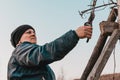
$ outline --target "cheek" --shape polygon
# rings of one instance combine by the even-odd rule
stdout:
[[[28,41],[30,40],[29,36],[22,36],[20,40],[21,42]]]

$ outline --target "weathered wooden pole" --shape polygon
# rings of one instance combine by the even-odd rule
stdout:
[[[119,25],[119,30],[120,28],[120,0],[117,0],[118,10],[118,21],[117,21]]]
[[[104,35],[100,34],[99,39],[97,42],[97,45],[95,47],[91,56],[85,69],[80,79],[81,80],[87,80],[87,78],[92,69],[98,58],[102,50],[107,39],[107,36],[102,36]]]
[[[81,80],[87,80],[87,78],[91,71],[97,60],[100,55],[105,43],[107,39],[107,35],[105,35],[102,33],[101,33],[98,40],[96,45],[91,56],[85,69],[80,79]],[[115,14],[116,10],[117,9],[112,9],[108,18],[107,21],[115,21],[116,19],[116,15],[115,17],[116,13]]]
[[[117,22],[114,22],[116,18],[114,15],[115,18],[111,18],[111,21],[104,21],[100,23],[101,34],[102,33],[104,35],[110,35],[110,38],[105,46],[102,51],[100,55],[93,68],[87,79],[88,80],[98,80],[102,71],[104,68],[113,50],[116,44],[116,43],[120,36],[120,32],[119,25]],[[117,11],[118,13],[118,10]]]
[[[104,68],[113,50],[116,44],[116,42],[117,42],[120,35],[120,30],[119,29],[115,29],[112,34],[105,47],[102,51],[101,54],[93,68],[90,74],[87,79],[88,80],[98,80],[102,71]]]

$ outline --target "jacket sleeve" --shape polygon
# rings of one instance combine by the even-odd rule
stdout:
[[[16,58],[19,64],[22,65],[36,66],[36,65],[40,66],[38,65],[44,65],[49,64],[53,62],[61,59],[74,48],[77,43],[79,39],[75,32],[76,31],[71,30],[69,31],[60,37],[53,41],[42,46],[34,45],[31,46],[31,45],[26,46],[28,45],[25,46],[27,47],[23,46],[25,48],[19,49],[18,47],[17,52],[17,58]]]

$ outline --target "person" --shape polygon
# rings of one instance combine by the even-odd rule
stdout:
[[[35,30],[32,26],[27,24],[24,24],[19,26],[11,33],[11,37],[10,40],[13,47],[15,48],[12,54],[8,63],[8,67],[7,78],[9,80],[56,80],[55,75],[51,68],[50,68],[49,64],[54,62],[55,61],[61,60],[66,55],[75,47],[79,40],[79,39],[90,38],[91,38],[92,34],[92,27],[90,26],[81,26],[79,27],[75,30],[70,30],[58,38],[48,43],[46,43],[43,45],[38,45],[37,43],[37,39]]]

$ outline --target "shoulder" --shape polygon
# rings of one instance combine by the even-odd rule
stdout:
[[[25,47],[29,46],[34,47],[38,47],[39,45],[28,42],[24,42],[22,43],[17,47]]]
[[[15,54],[20,55],[24,53],[28,53],[35,50],[39,50],[41,46],[37,45],[38,44],[33,44],[29,42],[24,42],[22,43],[15,48],[13,52],[13,54]]]
[[[39,45],[28,42],[24,42],[22,43],[15,48],[15,50],[18,50],[16,51],[21,50],[27,50],[34,49],[40,47]]]

